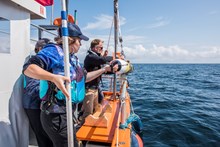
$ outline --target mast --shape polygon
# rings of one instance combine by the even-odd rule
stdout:
[[[64,0],[61,0],[62,6],[61,16],[62,20],[62,35],[64,55],[64,64],[65,62],[64,68],[65,72],[65,76],[70,77],[70,67],[68,66],[69,64],[69,54],[68,37],[68,29],[67,24],[68,26],[67,19],[67,9],[66,5],[68,1]],[[73,144],[74,140],[73,133],[73,125],[72,108],[71,91],[71,87],[70,83],[66,82],[66,88],[70,96],[70,99],[66,98],[66,103],[67,121],[67,127],[68,143],[68,147],[72,147],[74,146]]]
[[[118,4],[118,0],[114,0],[114,26],[115,30],[114,31],[115,47],[114,57],[116,60],[116,57],[118,49],[118,43],[120,39],[120,42],[122,42],[122,40],[121,36],[119,40],[119,34],[120,30],[119,25],[119,17]],[[126,92],[127,92],[126,90],[127,82],[128,81],[124,80],[122,88],[122,93],[120,97],[121,103],[121,123],[123,124],[127,118],[126,111],[126,105],[125,101],[126,97]],[[116,97],[116,72],[114,75],[114,84],[113,87],[114,85],[113,93],[115,99]],[[126,75],[124,75],[123,78],[126,79]]]
[[[118,46],[118,0],[114,0],[114,43],[115,47],[114,54],[114,59],[116,59],[116,55]],[[114,73],[113,89],[113,98],[116,98],[116,73]]]

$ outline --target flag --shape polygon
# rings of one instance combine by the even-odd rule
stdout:
[[[55,0],[34,0],[44,6],[48,6],[53,5],[54,1]]]

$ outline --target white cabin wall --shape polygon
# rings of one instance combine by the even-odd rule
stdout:
[[[1,71],[0,78],[0,102],[1,106],[0,115],[0,121],[4,120],[5,121],[9,121],[8,118],[9,113],[8,109],[9,103],[8,103],[15,83],[22,71],[22,67],[25,59],[28,54],[29,54],[30,46],[30,13],[29,13],[20,7],[16,7],[18,6],[9,1],[1,0],[0,1],[0,11],[5,13],[0,13],[0,17],[6,18],[6,19],[10,20],[10,53],[8,54],[4,53],[0,53],[0,67]]]

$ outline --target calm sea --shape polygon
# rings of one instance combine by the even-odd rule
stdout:
[[[129,74],[129,80],[130,86],[129,90],[135,111],[141,118],[144,126],[144,146],[161,147],[177,146],[180,147],[220,147],[220,64],[135,64],[133,73]]]

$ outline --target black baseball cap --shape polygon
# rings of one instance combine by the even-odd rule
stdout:
[[[83,40],[88,41],[89,39],[87,36],[83,35],[80,29],[77,25],[72,23],[68,23],[68,29],[69,37],[78,37]],[[62,37],[61,28],[59,28],[59,33],[60,37]]]

